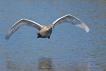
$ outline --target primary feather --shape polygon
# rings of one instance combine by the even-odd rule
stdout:
[[[8,40],[11,35],[16,31],[20,28],[19,27],[23,26],[24,25],[31,26],[38,29],[39,31],[41,28],[43,26],[33,21],[25,19],[22,19],[20,20],[13,25],[8,32],[6,36],[6,40]]]
[[[81,28],[85,30],[87,32],[89,32],[89,28],[84,24],[86,23],[84,23],[79,19],[69,14],[67,15],[66,15],[57,19],[57,20],[53,22],[53,27],[58,24],[60,24],[64,22],[68,22],[74,24],[72,25],[76,25],[76,26]]]

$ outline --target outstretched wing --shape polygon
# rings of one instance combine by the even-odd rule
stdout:
[[[13,25],[8,32],[5,38],[6,38],[7,41],[13,33],[18,30],[20,26],[24,25],[31,26],[38,29],[39,31],[41,28],[43,26],[33,21],[26,19],[22,19],[20,20]]]
[[[65,22],[67,22],[72,23],[72,24],[77,26],[78,27],[82,28],[83,29],[87,32],[89,32],[89,28],[86,26],[84,22],[83,22],[79,19],[69,14],[67,15],[66,15],[57,19],[57,20],[53,22],[53,27],[58,24]]]

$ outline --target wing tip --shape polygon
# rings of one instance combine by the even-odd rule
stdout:
[[[87,34],[90,30],[86,25],[85,30],[87,32]]]
[[[90,31],[89,27],[86,31],[88,33]]]
[[[82,23],[82,28],[88,33],[90,30],[86,24],[82,22],[81,25]]]
[[[10,40],[9,39],[11,35],[11,31],[9,30],[6,35],[5,38],[6,40]]]
[[[7,35],[5,37],[6,40],[9,40],[9,37],[11,36]]]

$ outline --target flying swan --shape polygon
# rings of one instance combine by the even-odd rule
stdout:
[[[90,29],[86,26],[84,22],[83,22],[79,19],[69,14],[66,15],[59,18],[51,24],[49,25],[44,25],[46,26],[42,25],[41,25],[33,21],[26,19],[22,19],[15,23],[10,29],[7,34],[5,38],[6,38],[7,41],[13,33],[18,30],[20,26],[25,25],[33,27],[38,29],[40,31],[36,34],[38,35],[37,38],[50,38],[50,36],[52,32],[52,29],[56,26],[54,25],[60,24],[66,22],[70,23],[85,30],[87,32],[89,32]]]

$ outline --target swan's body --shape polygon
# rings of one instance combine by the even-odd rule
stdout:
[[[41,37],[42,38],[47,38],[48,37],[49,39],[52,32],[52,26],[43,26],[40,31],[39,30],[38,37],[37,38]]]
[[[89,32],[89,29],[82,21],[75,17],[69,14],[67,15],[66,15],[57,19],[57,20],[53,22],[54,23],[47,26],[41,25],[33,21],[26,19],[22,19],[15,23],[12,27],[8,32],[6,36],[6,40],[8,40],[13,33],[18,30],[19,27],[23,25],[31,26],[38,29],[40,31],[37,33],[38,37],[36,38],[50,38],[50,36],[52,32],[53,27],[58,24],[65,22],[67,22],[72,23],[72,24],[77,26],[78,27],[82,28],[83,29],[87,32]]]

